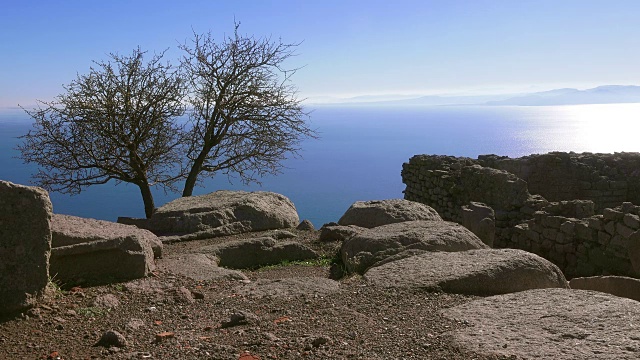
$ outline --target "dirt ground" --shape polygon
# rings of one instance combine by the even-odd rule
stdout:
[[[224,280],[198,281],[168,272],[157,271],[154,276],[143,281],[87,287],[64,284],[64,290],[59,288],[41,305],[24,313],[0,319],[0,359],[231,359],[235,360],[282,359],[498,359],[465,352],[452,343],[451,330],[468,325],[444,318],[438,310],[470,301],[475,297],[399,289],[392,290],[375,288],[358,276],[342,278],[337,286],[330,286],[328,260],[306,263],[275,266],[243,272],[249,280]],[[264,234],[255,233],[223,238],[178,243],[165,245],[165,256],[192,252],[199,247],[245,237],[256,237]],[[327,259],[333,256],[339,244],[321,244],[315,231],[296,231],[298,240],[311,246]],[[252,291],[264,284],[280,287],[280,292],[272,295]],[[101,341],[104,333],[110,330],[119,333]],[[318,290],[308,291],[304,284],[316,286]],[[296,277],[296,281],[282,280]]]

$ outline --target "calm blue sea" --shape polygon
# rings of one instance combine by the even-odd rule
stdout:
[[[239,183],[230,184],[224,176],[206,182],[206,187],[197,189],[196,194],[202,194],[221,189],[265,190],[284,194],[294,202],[302,219],[309,219],[318,227],[324,223],[337,220],[354,201],[394,198],[401,198],[404,187],[400,174],[402,164],[415,154],[436,154],[475,157],[482,154],[517,156],[554,151],[599,152],[640,151],[640,143],[636,140],[640,129],[640,104],[615,104],[541,107],[508,107],[468,106],[428,107],[365,107],[315,106],[312,115],[312,126],[320,131],[321,139],[306,141],[303,145],[302,159],[288,159],[283,174],[263,179],[263,186],[246,187]],[[80,195],[74,196],[52,193],[53,212],[115,221],[118,216],[142,217],[144,213],[138,189],[134,186],[106,184],[89,188]],[[28,185],[35,166],[23,164],[14,148],[19,141],[17,137],[27,132],[31,120],[20,110],[0,111],[0,179]],[[165,194],[159,189],[155,194],[157,207],[176,198],[178,194]]]

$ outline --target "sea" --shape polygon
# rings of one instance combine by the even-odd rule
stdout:
[[[306,139],[301,145],[301,157],[291,157],[284,161],[281,174],[261,179],[262,184],[246,186],[223,175],[206,180],[203,186],[194,191],[195,196],[223,189],[277,192],[289,197],[295,204],[301,219],[308,219],[317,227],[328,222],[337,221],[350,205],[356,201],[402,198],[404,187],[401,177],[402,164],[417,154],[430,154],[475,157],[486,153],[513,157],[558,151],[606,153],[619,152],[640,152],[640,104],[626,104],[551,106],[422,106],[318,105],[309,107],[311,127],[319,131],[320,139]],[[137,186],[108,183],[87,188],[80,195],[50,193],[55,213],[115,221],[118,216],[144,217],[142,202]],[[15,148],[21,141],[19,137],[31,128],[31,119],[20,109],[0,109],[0,179],[22,184],[31,184],[31,175],[38,171],[35,164],[24,164]],[[155,189],[154,194],[157,207],[177,198],[179,194]]]

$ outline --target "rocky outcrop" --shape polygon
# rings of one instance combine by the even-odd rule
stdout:
[[[66,215],[54,214],[51,221],[52,247],[50,266],[50,272],[54,277],[67,285],[85,282],[99,284],[120,280],[127,280],[145,277],[155,268],[154,259],[153,242],[158,246],[156,238],[152,233],[130,226],[99,220],[89,219]]]
[[[33,306],[44,293],[49,279],[49,262],[51,243],[50,221],[52,214],[52,205],[47,192],[40,188],[23,186],[0,180],[0,313],[18,311]]]
[[[453,331],[454,340],[462,348],[484,355],[488,355],[528,359],[532,358],[585,360],[596,359],[638,359],[640,355],[640,330],[637,325],[640,320],[640,303],[635,301],[593,291],[562,289],[537,289],[502,295],[494,296],[469,302],[443,311],[445,316],[458,322],[466,324]]]
[[[364,275],[367,280],[377,286],[386,287],[399,287],[443,291],[453,293],[488,296],[508,293],[532,289],[556,287],[567,288],[568,284],[564,276],[557,267],[548,261],[536,255],[519,250],[509,249],[482,249],[457,252],[427,252],[370,268]]]
[[[340,225],[353,225],[366,228],[371,228],[379,226],[407,221],[424,220],[443,220],[434,209],[421,203],[400,199],[391,199],[389,200],[366,201],[364,202],[360,201],[353,204],[344,214],[337,223]]]
[[[305,245],[295,241],[277,241],[270,237],[255,238],[228,242],[221,244],[208,246],[198,249],[197,252],[212,255],[217,257],[219,266],[235,269],[249,269],[267,265],[278,264],[284,262],[314,259],[318,257],[317,253]]]
[[[592,290],[606,293],[635,300],[640,302],[640,280],[633,278],[618,276],[598,276],[596,277],[591,277],[575,278],[571,279],[570,284],[572,289]]]
[[[441,221],[407,221],[409,222],[396,223],[365,230],[358,235],[344,242],[340,251],[342,260],[348,272],[362,274],[372,265],[390,256],[406,250],[414,249],[432,251],[461,251],[488,248],[477,236],[467,229],[456,223]]]
[[[282,195],[270,192],[217,191],[206,195],[179,198],[166,204],[158,209],[149,221],[142,225],[157,234],[166,235],[185,235],[181,237],[171,238],[171,240],[189,240],[230,235],[247,232],[286,228],[295,228],[299,223],[299,218],[295,206],[289,199]]]

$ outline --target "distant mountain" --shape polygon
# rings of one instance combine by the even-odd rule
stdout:
[[[315,105],[360,106],[416,106],[472,105],[517,106],[542,106],[565,105],[593,104],[628,103],[640,103],[640,86],[607,85],[585,90],[565,88],[541,92],[530,93],[489,95],[431,95],[427,96],[395,95],[367,95],[349,98],[319,98],[309,99],[308,103]]]
[[[489,101],[484,104],[488,105],[504,105],[527,106],[542,106],[565,105],[592,104],[629,103],[640,103],[640,86],[607,85],[585,90],[581,90],[568,88],[528,94],[507,99],[494,101]]]

